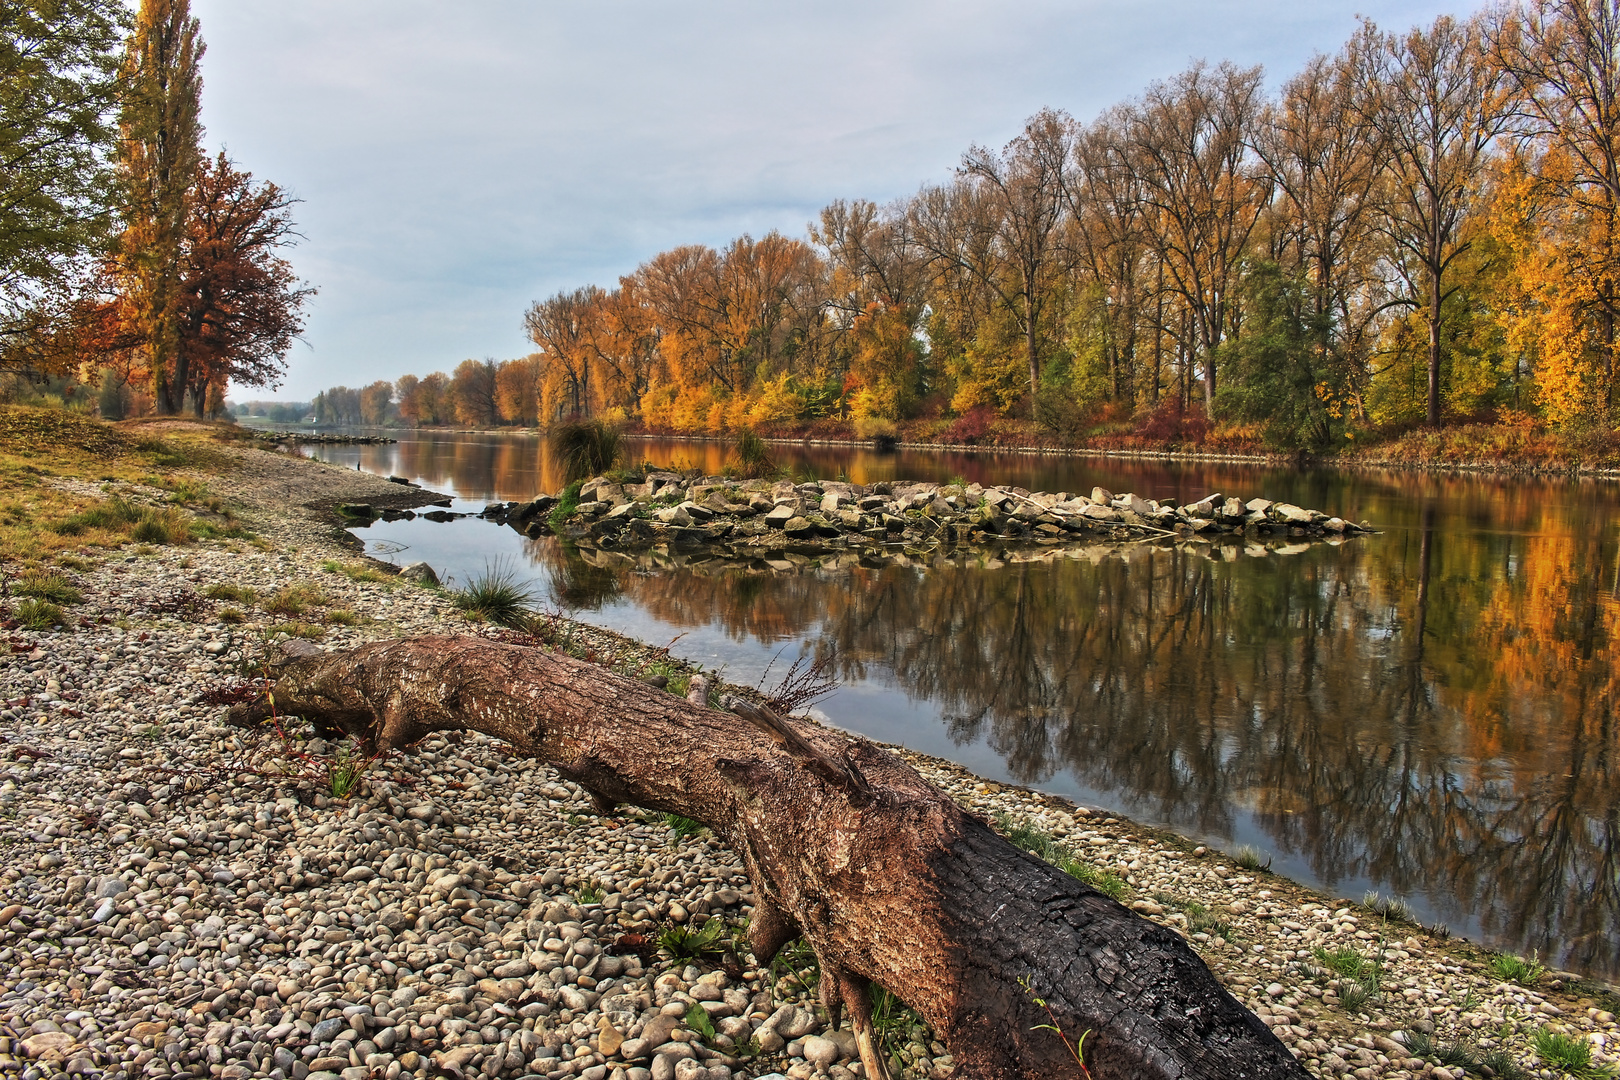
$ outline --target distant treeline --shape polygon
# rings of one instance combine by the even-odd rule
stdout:
[[[691,433],[790,426],[834,417],[871,425],[922,417],[1026,418],[1060,436],[1181,416],[1249,430],[1272,445],[1326,447],[1380,427],[1485,416],[1607,430],[1616,421],[1616,315],[1620,313],[1620,7],[1612,0],[1546,0],[1390,35],[1366,21],[1335,56],[1317,56],[1271,97],[1257,68],[1199,64],[1084,123],[1044,109],[1001,151],[970,147],[952,178],[892,204],[836,200],[803,238],[741,236],[721,250],[692,244],[656,255],[609,289],[587,286],[532,304],[524,320],[537,352],[518,361],[465,361],[453,372],[328,392],[313,403],[318,416],[364,422],[533,424],[576,413]]]

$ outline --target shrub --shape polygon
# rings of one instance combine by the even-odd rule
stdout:
[[[995,411],[989,405],[981,405],[973,408],[956,419],[940,436],[942,443],[976,445],[988,436],[996,417]]]
[[[1196,408],[1184,411],[1178,398],[1173,397],[1162,400],[1160,406],[1138,423],[1135,434],[1142,438],[1155,442],[1188,445],[1202,444],[1209,435],[1212,425],[1206,414]]]
[[[191,518],[174,507],[156,508],[139,504],[115,495],[57,523],[51,528],[60,535],[78,536],[91,528],[127,535],[138,542],[164,545],[189,543],[194,539]]]
[[[621,439],[618,432],[599,420],[584,420],[559,424],[550,430],[548,441],[552,457],[562,469],[564,479],[568,482],[586,479],[606,472],[618,462],[622,453]]]

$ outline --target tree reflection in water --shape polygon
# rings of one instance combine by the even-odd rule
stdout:
[[[1607,659],[1617,612],[1596,536],[1530,534],[1496,545],[1444,536],[1430,510],[1409,530],[1372,545],[1319,546],[1292,556],[1250,557],[1238,547],[1131,547],[1112,555],[1007,562],[981,555],[939,557],[928,567],[839,567],[775,573],[685,567],[638,575],[626,557],[590,552],[596,566],[551,544],[534,550],[565,583],[611,577],[635,605],[677,627],[719,623],[734,637],[772,642],[805,637],[817,650],[834,649],[841,679],[886,681],[935,706],[957,743],[985,740],[1022,782],[1040,783],[1065,770],[1097,790],[1117,792],[1157,817],[1206,834],[1231,835],[1239,810],[1253,814],[1279,851],[1298,855],[1325,884],[1363,875],[1395,894],[1421,896],[1453,920],[1475,915],[1489,938],[1589,971],[1614,973],[1620,925],[1614,673]]]
[[[1418,897],[1455,922],[1475,917],[1490,940],[1595,973],[1620,974],[1620,787],[1613,650],[1620,611],[1620,492],[1597,482],[1401,473],[1285,473],[1244,466],[1145,464],[1023,456],[872,455],[854,451],[777,447],[779,462],[861,482],[886,476],[964,477],[1047,490],[1088,490],[1092,484],[1190,500],[1214,489],[1279,498],[1374,520],[1383,536],[1289,556],[1248,557],[1233,549],[1136,549],[1043,563],[964,556],[920,567],[863,567],[852,556],[836,569],[744,573],[703,566],[646,573],[617,557],[592,562],[548,542],[530,545],[530,557],[545,565],[556,602],[580,611],[629,604],[675,627],[720,626],[734,641],[834,646],[841,679],[888,684],[929,705],[959,744],[984,740],[1022,781],[1041,784],[1063,772],[1145,814],[1203,833],[1230,836],[1250,819],[1323,884],[1366,877],[1388,892]],[[332,459],[455,489],[466,498],[522,499],[557,486],[538,438],[418,435],[391,447],[321,448]],[[714,444],[638,443],[645,456],[719,469],[725,451]],[[861,718],[833,716],[858,730]]]

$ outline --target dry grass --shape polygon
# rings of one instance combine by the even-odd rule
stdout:
[[[98,547],[112,547],[131,542],[158,545],[188,543],[199,537],[240,535],[227,515],[224,525],[198,519],[181,507],[196,502],[216,502],[196,480],[170,475],[154,476],[154,470],[225,467],[229,460],[210,444],[217,436],[208,429],[190,430],[178,426],[158,439],[148,430],[127,424],[107,424],[79,414],[44,408],[0,406],[0,559],[36,567],[46,563],[63,564]],[[53,476],[118,484],[154,484],[169,490],[168,505],[150,505],[116,494],[108,498],[93,498],[64,491],[48,482]]]

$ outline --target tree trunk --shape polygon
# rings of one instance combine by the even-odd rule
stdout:
[[[596,666],[544,650],[467,637],[431,637],[370,644],[331,654],[299,641],[277,663],[274,698],[233,708],[233,723],[253,723],[277,709],[356,736],[372,751],[406,748],[436,730],[474,729],[507,741],[518,755],[540,758],[591,792],[604,809],[622,802],[699,819],[737,853],[754,883],[757,900],[748,935],[760,965],[800,934],[820,959],[824,1000],[833,1016],[849,1008],[869,1078],[885,1077],[871,1030],[869,984],[880,983],[915,1008],[949,1046],[962,1077],[974,1080],[1081,1077],[1070,1047],[1081,1035],[1091,1078],[1300,1078],[1308,1075],[1267,1027],[1223,989],[1183,939],[1003,840],[892,754],[860,738],[801,724],[740,701],[728,713],[687,702]]]
[[[1427,388],[1426,411],[1426,422],[1429,427],[1436,428],[1440,425],[1441,309],[1442,300],[1441,277],[1438,268],[1431,268],[1430,280],[1431,286],[1428,315]]]

